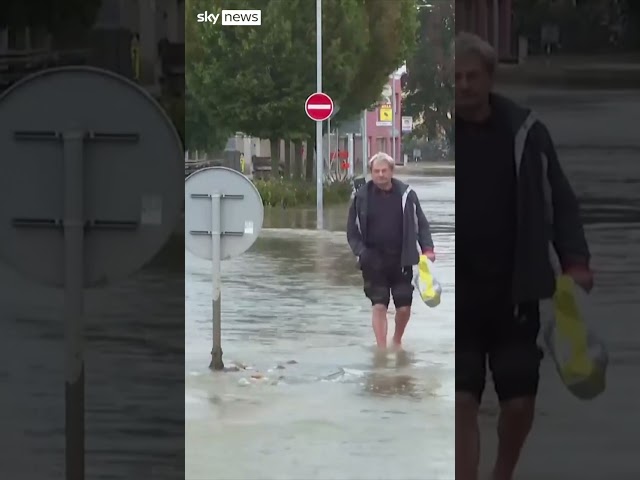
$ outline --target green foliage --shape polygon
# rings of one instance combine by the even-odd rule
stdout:
[[[417,27],[416,0],[362,0],[366,14],[367,25],[359,34],[366,38],[366,50],[359,60],[357,73],[349,89],[350,93],[346,101],[341,104],[341,109],[336,118],[336,127],[341,120],[349,119],[363,110],[378,102],[384,85],[387,84],[389,75],[400,67],[413,52],[415,48],[415,32]]]
[[[308,207],[315,206],[316,202],[316,183],[299,180],[281,179],[255,180],[254,182],[263,200],[263,204],[266,206],[287,208],[288,207]],[[324,201],[325,205],[345,204],[350,199],[352,191],[352,184],[350,178],[343,178],[345,179],[326,182],[324,186]]]
[[[407,73],[404,79],[406,96],[403,105],[404,114],[420,119],[422,123],[416,126],[413,134],[431,139],[443,136],[452,144],[454,139],[454,47],[455,25],[453,0],[430,2],[432,8],[421,8],[419,14],[419,27],[416,34],[416,48],[414,54],[407,63]],[[423,4],[428,2],[421,0]]]
[[[237,131],[261,138],[305,138],[313,133],[314,123],[306,118],[303,107],[306,97],[315,90],[315,3],[304,0],[237,0],[233,8],[246,9],[260,8],[262,12],[262,23],[261,27],[225,28],[216,25],[191,23],[187,42],[197,42],[197,48],[187,47],[188,115],[198,114],[188,120],[188,145],[202,141],[191,137],[192,125],[197,122],[225,135]],[[359,0],[324,0],[323,5],[323,27],[327,33],[323,42],[323,89],[339,102],[347,95],[346,89],[354,75],[353,66],[359,53],[364,47],[364,39],[358,36],[364,21],[357,7]],[[188,18],[194,18],[197,11],[213,11],[208,0],[190,0]]]
[[[187,0],[186,51],[187,103],[187,146],[191,149],[205,147],[238,131],[261,138],[303,140],[313,137],[314,123],[306,117],[303,107],[306,97],[316,90],[316,51],[315,2],[308,0],[234,0],[233,9],[262,9],[262,25],[258,27],[222,28],[218,25],[197,23],[193,20],[198,12],[206,11],[219,13],[223,6],[213,7],[209,0]],[[389,74],[401,65],[414,40],[415,14],[415,0],[323,0],[323,88],[341,108],[335,122],[348,117],[377,101]]]

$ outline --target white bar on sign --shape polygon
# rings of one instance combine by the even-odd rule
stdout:
[[[261,26],[261,10],[222,10],[222,26]]]
[[[318,110],[327,110],[331,109],[331,106],[329,105],[308,105],[307,108],[311,110],[317,109]]]

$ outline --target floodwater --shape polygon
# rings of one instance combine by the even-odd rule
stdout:
[[[430,310],[416,298],[404,341],[406,354],[390,354],[385,361],[375,361],[372,347],[374,342],[370,324],[370,305],[363,294],[360,276],[345,239],[345,208],[325,211],[327,231],[318,232],[308,228],[266,228],[254,246],[243,256],[223,263],[222,319],[224,360],[227,366],[240,365],[239,372],[214,373],[208,370],[211,346],[211,284],[208,263],[186,253],[185,360],[186,480],[329,479],[454,480],[454,181],[452,177],[426,178],[405,178],[416,189],[435,232],[438,271],[444,287],[442,305]],[[309,227],[314,214],[290,212],[290,224]],[[267,213],[267,227],[287,225],[280,211]]]
[[[637,454],[637,407],[640,403],[637,373],[640,366],[640,329],[637,325],[637,312],[640,306],[640,137],[637,133],[637,121],[640,117],[640,94],[628,92],[588,92],[515,89],[505,93],[533,107],[548,126],[557,145],[560,160],[581,201],[596,274],[596,286],[591,295],[591,306],[586,319],[606,342],[610,353],[607,391],[599,398],[589,402],[580,401],[572,397],[560,382],[549,359],[544,361],[536,421],[516,478],[523,480],[580,478],[584,480],[600,480],[605,478],[634,479],[640,476]],[[482,413],[483,449],[483,470],[488,471],[495,454],[495,425],[498,409],[490,387]]]
[[[183,259],[173,262],[163,258],[127,280],[103,289],[87,291],[85,296],[86,330],[85,338],[86,478],[92,480],[115,480],[152,478],[160,480],[182,478],[184,467],[181,455],[183,428],[183,369],[175,367],[183,363]],[[0,266],[0,326],[1,330],[0,377],[4,390],[0,397],[0,478],[15,480],[41,479],[54,480],[65,478],[64,332],[63,299],[60,291],[34,286],[13,271]]]

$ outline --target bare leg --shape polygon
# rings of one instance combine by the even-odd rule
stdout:
[[[455,455],[456,467],[455,474],[456,480],[478,480],[478,472],[480,448],[480,438],[478,422],[478,412],[479,406],[475,397],[471,394],[460,392],[456,392],[455,407],[456,412],[455,425],[456,435]]]
[[[409,320],[410,320],[411,308],[410,306],[404,306],[396,309],[395,320],[395,330],[393,338],[393,344],[395,348],[400,348],[402,344],[402,338]]]
[[[535,403],[535,397],[525,397],[502,402],[498,425],[498,435],[499,441],[498,454],[493,473],[493,480],[512,480],[513,474],[521,453],[522,448],[531,429],[534,417]]]
[[[388,329],[387,316],[387,306],[385,305],[377,304],[373,306],[372,313],[372,325],[376,339],[377,347],[382,350],[386,349],[387,343],[387,333]]]

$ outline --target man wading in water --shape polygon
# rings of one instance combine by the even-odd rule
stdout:
[[[589,267],[589,252],[580,218],[578,203],[559,162],[548,131],[528,110],[501,96],[492,93],[493,74],[497,63],[495,51],[487,42],[472,34],[460,34],[455,40],[456,174],[456,451],[456,480],[478,480],[479,444],[478,412],[484,390],[487,362],[492,372],[494,387],[500,403],[498,456],[494,465],[492,480],[511,480],[523,446],[533,423],[535,400],[537,394],[541,354],[536,339],[540,328],[539,301],[551,297],[555,289],[555,275],[550,257],[550,243],[554,247],[564,272],[587,291],[591,289],[593,280]]]
[[[360,188],[354,196],[348,213],[347,237],[350,248],[358,259],[364,282],[364,292],[372,305],[372,324],[378,348],[384,351],[387,347],[387,311],[391,296],[395,306],[395,332],[393,336],[393,347],[401,349],[403,335],[410,318],[413,293],[413,266],[418,264],[421,252],[435,262],[434,248],[428,222],[415,192],[406,184],[393,178],[395,162],[388,154],[379,152],[369,160],[372,180]]]

